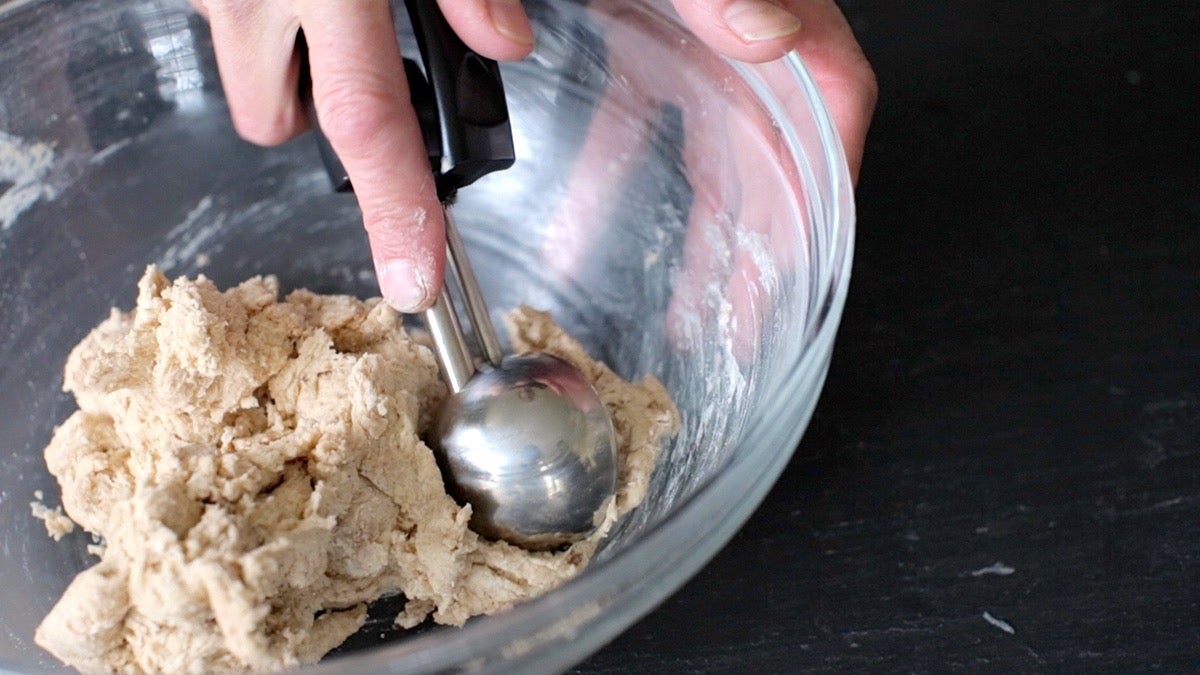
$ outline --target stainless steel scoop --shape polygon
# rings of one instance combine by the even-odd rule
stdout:
[[[472,506],[471,528],[480,534],[532,549],[553,548],[578,540],[595,530],[600,511],[616,491],[616,438],[609,413],[591,383],[573,365],[549,355],[504,356],[475,275],[449,209],[445,208],[448,272],[455,284],[444,284],[438,300],[424,315],[450,395],[439,414],[434,435],[427,440],[437,456],[450,494]],[[406,59],[405,67],[444,208],[461,188],[488,173],[511,166],[514,160],[511,129],[498,64],[469,50],[448,26],[433,0],[406,1],[425,69]],[[313,106],[309,110],[324,161],[337,191],[352,190],[346,172],[319,128]],[[462,330],[450,286],[459,288],[480,356],[478,367]]]
[[[616,439],[608,411],[590,382],[572,365],[551,355],[503,356],[463,245],[448,210],[446,215],[449,267],[456,276],[484,363],[476,369],[447,288],[425,315],[441,366],[452,393],[441,410],[432,443],[452,495],[472,505],[471,527],[481,534],[533,549],[551,548],[580,539],[596,529],[597,513],[616,490]]]

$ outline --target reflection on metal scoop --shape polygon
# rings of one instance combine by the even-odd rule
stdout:
[[[531,549],[553,548],[581,539],[596,529],[597,513],[616,491],[616,442],[610,416],[591,383],[573,365],[547,354],[503,357],[478,286],[452,218],[446,213],[449,270],[455,275],[484,358],[484,367],[476,371],[447,288],[425,315],[443,372],[452,392],[441,411],[431,443],[453,496],[472,505],[471,527],[480,534]]]
[[[573,366],[550,355],[508,356],[499,367],[478,373],[461,392],[447,399],[435,434],[439,452],[454,492],[473,507],[472,525],[479,533],[530,548],[550,548],[579,539],[594,530],[597,510],[614,494],[616,474],[612,428],[607,411],[591,386]]]

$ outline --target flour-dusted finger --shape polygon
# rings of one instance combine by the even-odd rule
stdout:
[[[383,299],[401,312],[417,312],[431,304],[442,284],[445,259],[444,220],[430,165],[410,97],[387,0],[356,0],[352,2],[307,1],[300,4],[312,78],[314,104],[321,127],[344,165],[353,184],[369,239]]]

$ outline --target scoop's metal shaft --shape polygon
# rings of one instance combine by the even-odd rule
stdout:
[[[449,386],[453,393],[460,392],[475,373],[475,368],[461,329],[449,291],[444,285],[441,293],[433,305],[424,312],[424,318],[431,336],[436,357]]]
[[[499,367],[503,356],[497,335],[462,239],[448,209],[444,209],[447,245],[447,272],[459,287],[473,334],[483,359],[493,367]],[[447,283],[443,287],[436,302],[423,314],[440,364],[453,394],[461,391],[477,371]]]
[[[503,356],[500,344],[477,279],[470,261],[465,244],[448,209],[443,209],[445,216],[448,259],[448,265],[459,285],[463,295],[463,300],[469,317],[483,358],[494,367],[499,367]]]

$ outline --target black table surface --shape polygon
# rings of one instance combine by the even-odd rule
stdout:
[[[872,671],[1194,671],[1200,669],[1200,124],[1200,5],[1192,0],[908,1],[844,0],[844,8],[877,72],[882,92],[859,187],[858,243],[852,285],[829,378],[817,413],[792,461],[761,507],[723,552],[681,591],[577,669],[578,673]]]

